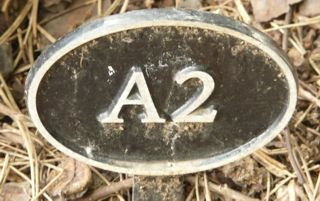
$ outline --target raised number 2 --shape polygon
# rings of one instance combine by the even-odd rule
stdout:
[[[172,120],[175,122],[213,122],[217,113],[211,105],[209,108],[200,109],[196,109],[200,106],[206,101],[214,90],[215,84],[213,78],[208,74],[202,71],[196,70],[195,67],[189,67],[180,71],[175,75],[174,80],[180,85],[186,81],[193,78],[201,79],[203,87],[201,91],[196,92],[188,101],[175,111],[171,115]]]

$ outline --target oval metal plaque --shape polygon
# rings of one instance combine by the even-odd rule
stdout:
[[[32,119],[42,135],[58,149],[75,158],[95,166],[109,170],[140,175],[160,175],[181,174],[205,170],[225,164],[251,153],[271,140],[285,127],[294,111],[297,97],[297,88],[294,74],[287,58],[267,36],[248,26],[225,17],[203,12],[168,9],[136,11],[99,19],[80,28],[57,42],[40,56],[31,70],[27,82],[27,105]]]

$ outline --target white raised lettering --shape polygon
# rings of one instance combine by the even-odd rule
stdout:
[[[102,113],[98,116],[98,120],[102,123],[123,123],[123,119],[118,117],[121,109],[125,105],[143,105],[145,110],[145,117],[141,119],[141,123],[161,123],[165,122],[165,119],[159,117],[159,115],[155,107],[146,82],[143,73],[141,69],[137,67],[133,67],[130,72],[126,80],[127,80],[121,88],[118,94],[110,106],[106,111]],[[130,93],[135,85],[137,86],[138,92],[130,96],[129,97]]]

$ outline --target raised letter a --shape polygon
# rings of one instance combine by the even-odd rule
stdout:
[[[125,105],[143,105],[145,110],[145,117],[140,121],[143,123],[161,123],[165,122],[165,119],[160,118],[155,107],[146,82],[143,73],[140,68],[136,67],[132,67],[132,68],[124,83],[120,89],[116,97],[112,102],[112,103],[106,111],[98,115],[98,120],[102,123],[123,123],[124,121],[123,119],[118,117],[122,107]],[[138,91],[139,95],[133,95],[129,97],[130,93],[133,88],[136,84]]]

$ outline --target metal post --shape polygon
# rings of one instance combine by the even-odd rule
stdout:
[[[184,197],[183,178],[178,176],[156,177],[152,177],[136,176],[134,177],[133,196],[133,201],[183,201]]]

